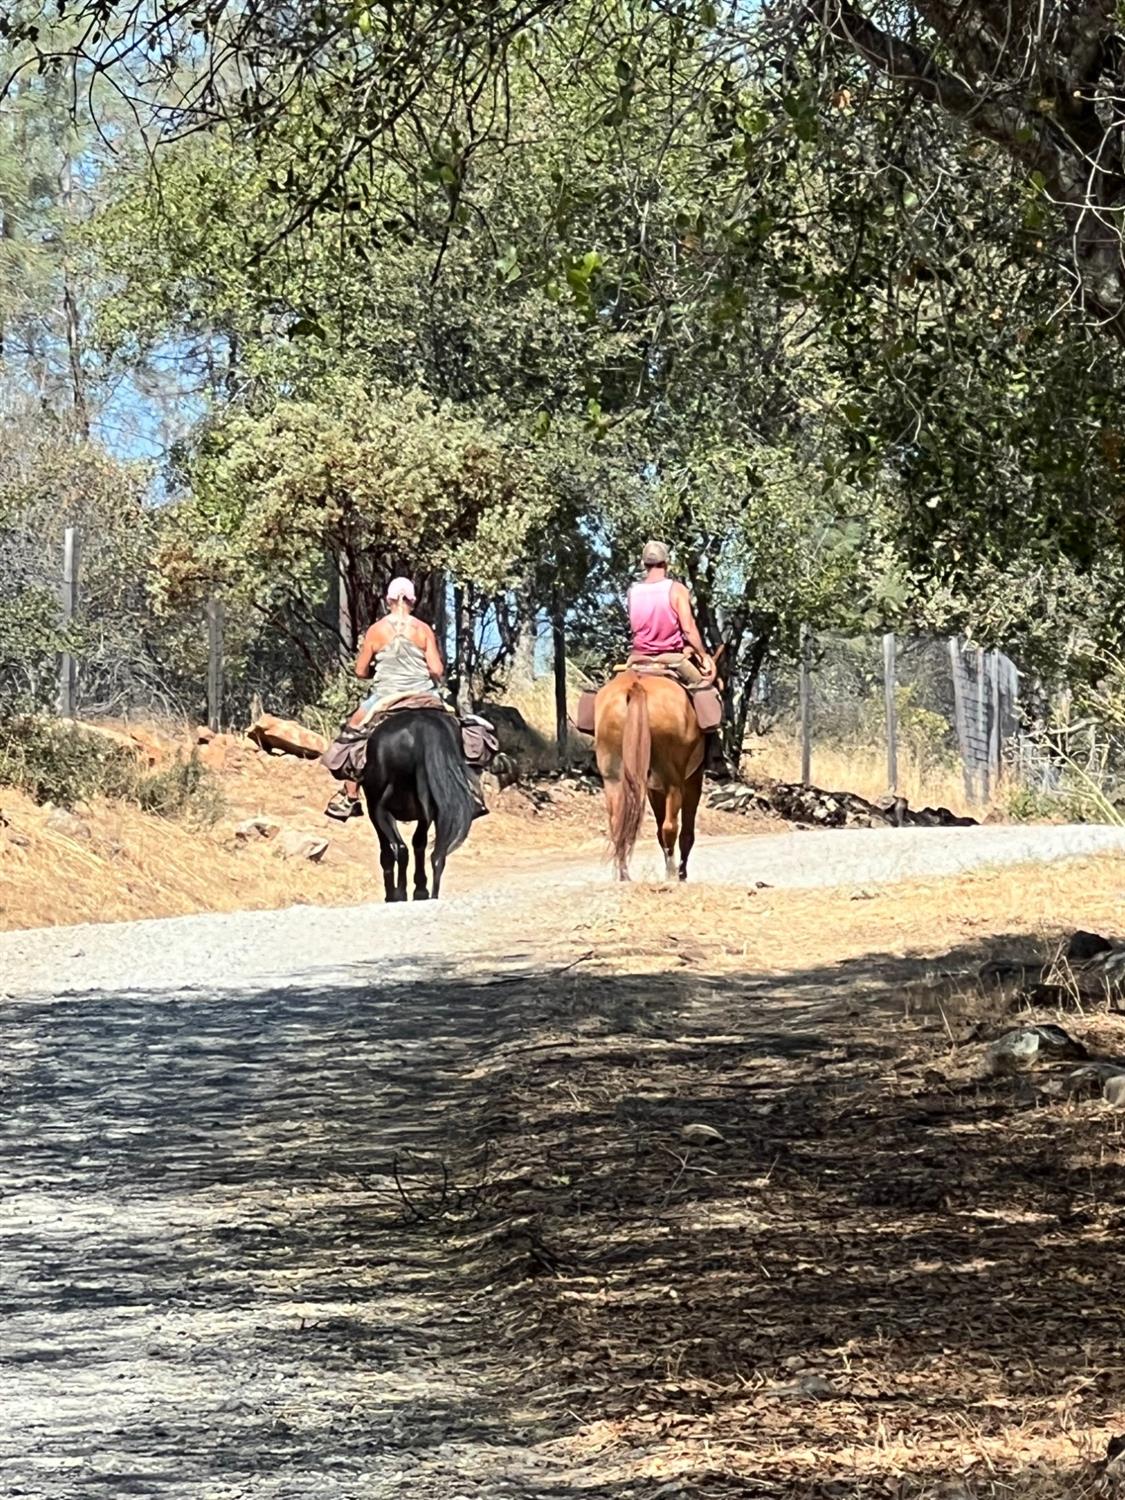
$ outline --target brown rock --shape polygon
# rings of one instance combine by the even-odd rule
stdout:
[[[79,818],[65,809],[56,807],[50,813],[46,821],[46,828],[52,832],[74,839],[88,840],[92,836],[89,827]]]
[[[245,820],[236,826],[234,833],[235,838],[242,842],[254,842],[258,840],[269,840],[275,838],[280,831],[280,826],[269,819],[261,816],[256,816]]]
[[[327,748],[328,743],[324,737],[294,721],[287,721],[267,714],[259,716],[247,732],[247,737],[261,749],[274,753],[285,753],[316,760]]]
[[[329,841],[323,837],[290,829],[281,832],[275,842],[275,851],[280,857],[288,859],[302,859],[317,863],[322,860],[329,847]]]

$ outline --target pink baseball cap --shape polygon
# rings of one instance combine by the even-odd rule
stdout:
[[[392,603],[403,599],[412,604],[416,602],[416,596],[414,586],[410,579],[401,576],[393,579],[387,588],[386,597],[388,602]]]

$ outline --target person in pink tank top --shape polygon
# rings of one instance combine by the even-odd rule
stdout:
[[[643,581],[632,586],[628,595],[628,609],[632,638],[631,660],[648,661],[663,658],[673,665],[686,685],[692,686],[712,680],[715,675],[715,665],[705,648],[694,618],[689,593],[684,584],[671,578],[668,573],[669,555],[667,547],[659,541],[649,541],[643,549],[642,562],[645,571]]]

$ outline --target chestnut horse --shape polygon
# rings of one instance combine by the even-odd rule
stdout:
[[[625,670],[600,689],[595,700],[595,751],[605,790],[610,837],[618,880],[628,880],[628,861],[634,849],[643,816],[646,793],[656,819],[659,842],[665,854],[666,878],[686,879],[688,858],[694,843],[696,815],[703,784],[704,740],[689,693],[674,679],[661,675]],[[675,858],[677,833],[680,841],[678,871]]]

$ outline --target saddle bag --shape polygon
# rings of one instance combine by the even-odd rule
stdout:
[[[463,750],[466,762],[473,769],[479,772],[487,769],[500,749],[499,741],[490,722],[475,715],[466,715],[460,722]]]
[[[575,716],[573,721],[576,729],[581,733],[591,735],[595,732],[595,700],[597,695],[596,690],[583,690],[579,696]]]
[[[708,686],[694,689],[690,694],[695,710],[698,724],[701,730],[706,733],[717,729],[722,721],[722,696],[715,687]]]
[[[368,745],[376,721],[370,721],[364,725],[355,727],[345,724],[320,758],[321,762],[336,779],[361,781],[365,769]]]

